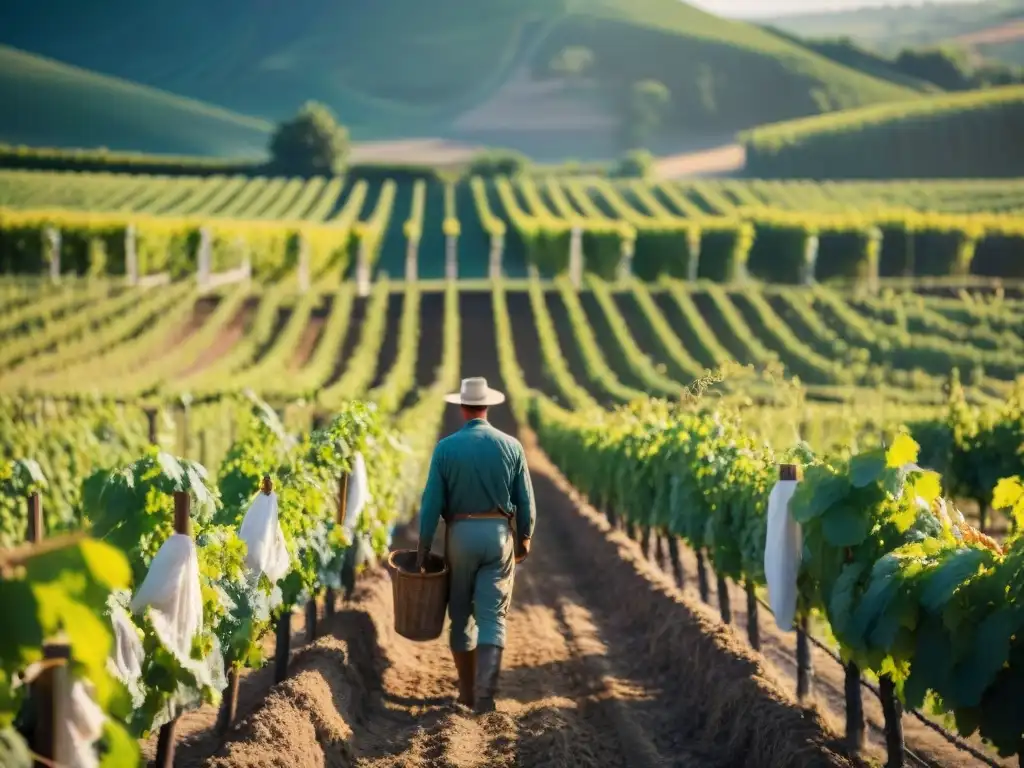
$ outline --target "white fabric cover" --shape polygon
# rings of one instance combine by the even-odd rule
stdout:
[[[347,494],[346,513],[343,526],[350,539],[364,507],[371,499],[369,492],[367,469],[363,455],[358,451],[354,456],[352,470],[349,480]]]
[[[94,699],[94,688],[88,681],[76,680],[71,688],[67,710],[69,715],[66,721],[68,744],[70,750],[68,768],[95,768],[100,764],[93,744],[102,736],[106,716]]]
[[[112,601],[109,604],[111,620],[114,633],[114,647],[108,662],[108,668],[116,677],[127,685],[139,679],[142,673],[141,669],[145,654],[142,642],[138,632],[130,617],[121,606]]]
[[[164,645],[185,660],[189,656],[193,639],[201,631],[203,612],[197,550],[192,537],[182,534],[173,534],[164,543],[153,559],[146,577],[131,601],[131,611],[136,614],[142,614],[147,607],[152,607],[151,618],[154,628]]]
[[[802,556],[802,535],[800,525],[791,517],[789,505],[797,487],[797,481],[779,480],[773,488],[769,497],[767,516],[767,529],[764,566],[769,595],[769,601],[777,626],[784,631],[792,630],[796,611],[797,597],[797,582]]]
[[[279,522],[278,501],[276,493],[265,494],[261,492],[252,502],[242,521],[238,536],[247,544],[246,565],[253,574],[266,574],[270,581],[274,584],[288,573],[290,566],[290,560],[283,533]]]

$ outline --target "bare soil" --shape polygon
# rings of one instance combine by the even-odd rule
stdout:
[[[311,315],[296,347],[294,354],[289,362],[289,372],[300,371],[307,363],[320,338],[325,322],[325,318]]]
[[[745,149],[741,145],[731,144],[713,149],[659,157],[655,163],[655,172],[660,178],[671,179],[693,176],[729,174],[740,170],[746,165]]]
[[[242,339],[250,325],[258,304],[258,299],[252,298],[245,301],[237,313],[221,334],[216,337],[213,343],[200,354],[193,364],[181,372],[178,378],[184,379],[202,371],[225,355],[237,345]],[[190,331],[189,335],[197,331],[205,321],[205,317]]]

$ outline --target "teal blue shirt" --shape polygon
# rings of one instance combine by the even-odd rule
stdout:
[[[514,438],[496,429],[483,419],[475,419],[466,423],[463,428],[440,441],[433,452],[420,509],[420,541],[427,544],[432,541],[440,518],[449,515],[484,512],[499,509],[514,516],[518,535],[522,537],[532,537],[536,514],[533,491],[522,445]]]

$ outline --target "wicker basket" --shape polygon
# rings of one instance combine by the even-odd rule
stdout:
[[[420,574],[415,568],[417,554],[416,550],[396,550],[389,555],[388,564],[392,582],[394,603],[395,631],[405,638],[416,641],[427,641],[437,639],[443,631],[449,591],[449,570],[443,558],[432,553],[427,557],[426,573]]]

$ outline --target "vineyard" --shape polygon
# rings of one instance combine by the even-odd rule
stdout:
[[[861,178],[972,177],[977,176],[1006,177],[1019,176],[1024,169],[1018,138],[1024,118],[1024,88],[1017,85],[990,89],[929,96],[915,100],[881,104],[761,126],[744,133],[740,138],[747,151],[747,174],[761,178],[792,177],[857,179]]]
[[[1018,255],[1024,236],[1019,212],[1024,206],[1024,189],[1018,181],[850,183],[700,181],[688,182],[615,181],[598,177],[473,178],[463,181],[338,178],[157,177],[9,171],[0,173],[0,272],[32,274],[129,275],[133,280],[245,269],[258,279],[354,277],[363,286],[376,275],[408,279],[526,277],[534,267],[541,278],[566,273],[575,257],[584,271],[609,280],[628,273],[649,281],[663,276],[731,283],[748,275],[769,282],[796,284],[838,279],[871,285],[877,278],[906,276],[1022,278],[1024,269]]]
[[[318,272],[304,290],[294,276],[203,289],[193,278],[145,287],[101,277],[7,277],[2,283],[0,419],[5,457],[0,534],[4,600],[25,600],[40,638],[64,628],[75,677],[88,680],[109,720],[94,736],[112,765],[125,764],[139,736],[144,754],[164,759],[177,727],[184,755],[212,754],[201,713],[222,699],[254,712],[237,681],[258,675],[277,638],[279,680],[288,668],[288,643],[327,633],[293,659],[293,687],[330,658],[336,595],[342,591],[386,625],[380,582],[372,567],[412,518],[434,435],[452,429],[440,398],[470,368],[510,392],[513,412],[495,413],[496,424],[528,439],[549,534],[568,547],[580,537],[612,549],[621,585],[670,579],[644,565],[636,545],[575,499],[580,492],[661,561],[673,580],[709,602],[716,593],[726,621],[757,625],[756,614],[728,608],[729,582],[763,592],[766,506],[777,463],[794,460],[806,466],[799,512],[814,553],[799,598],[804,631],[843,653],[865,677],[880,676],[905,703],[978,738],[1011,755],[1023,728],[1006,721],[1002,696],[1014,689],[1014,613],[992,609],[983,596],[1003,580],[1014,590],[1017,518],[992,511],[1018,506],[1019,445],[1024,300],[990,287],[911,290],[630,280],[608,282],[593,274],[544,280],[530,267],[530,277],[486,282],[395,282],[379,274],[366,293],[334,271]],[[621,749],[714,762],[712,744],[723,723],[692,715],[693,702],[664,695],[654,707],[575,712],[523,710],[496,724],[488,742],[496,765],[515,758],[506,742],[518,733],[518,755],[543,754],[564,727],[594,742],[593,765],[619,764]],[[175,645],[149,614],[129,607],[161,544],[176,532],[194,538],[202,593],[202,619],[191,647]],[[672,674],[731,688],[728,660],[751,657],[738,641],[697,639],[713,619],[694,596],[672,604],[682,631],[641,652],[653,665],[674,664]],[[630,666],[629,615],[581,583],[555,595],[545,583],[570,573],[551,551],[522,586],[544,605],[575,593],[619,644],[575,674],[585,685],[629,672],[636,685],[655,685]],[[252,580],[238,524],[266,475],[277,491],[288,562],[278,580]],[[529,613],[511,619],[524,654],[538,632],[564,633],[572,656],[596,639],[577,615],[560,631]],[[941,489],[961,502],[971,521],[1005,543],[983,538],[968,523],[916,510],[895,482],[931,502]],[[907,749],[934,764],[960,764],[969,757],[908,721]],[[120,647],[126,625],[144,649],[135,675],[112,675],[103,664],[114,635]],[[245,726],[221,746],[226,764],[294,745],[262,745],[255,726]],[[771,711],[837,762],[824,720],[800,724],[799,709]],[[791,728],[756,736],[734,724],[736,758],[749,749],[787,750]],[[3,645],[6,681],[42,656],[41,641]],[[343,196],[316,181],[291,186],[309,207],[344,209]],[[374,624],[395,669],[415,677],[418,661]],[[773,194],[781,188],[716,185],[676,190],[683,195]],[[743,685],[751,706],[768,707],[778,684],[757,674]],[[698,672],[682,650],[702,641],[723,667]],[[358,463],[366,467],[370,491],[360,505],[345,488]],[[756,643],[788,655],[788,636],[766,625]],[[42,532],[63,546],[33,556],[18,545]],[[408,750],[454,726],[434,704],[433,725]],[[865,705],[870,753],[884,717]],[[681,746],[670,718],[684,714],[693,724]],[[116,633],[103,623],[68,624],[82,615],[111,614]],[[654,596],[638,604],[634,620],[665,609]],[[342,724],[385,715],[341,707]],[[84,586],[59,580],[68,567],[88,574]],[[431,675],[443,692],[446,662],[436,657]],[[621,717],[638,729],[631,737],[608,730]],[[19,723],[16,694],[3,721]],[[936,473],[897,470],[915,460]],[[252,717],[285,717],[268,704]],[[97,539],[60,539],[83,528]],[[349,686],[357,666],[331,685]],[[119,696],[114,676],[126,683],[130,697]],[[693,402],[695,379],[709,391]],[[937,647],[957,649],[931,663]],[[441,210],[458,212],[450,193]],[[535,696],[551,709],[550,689]]]

